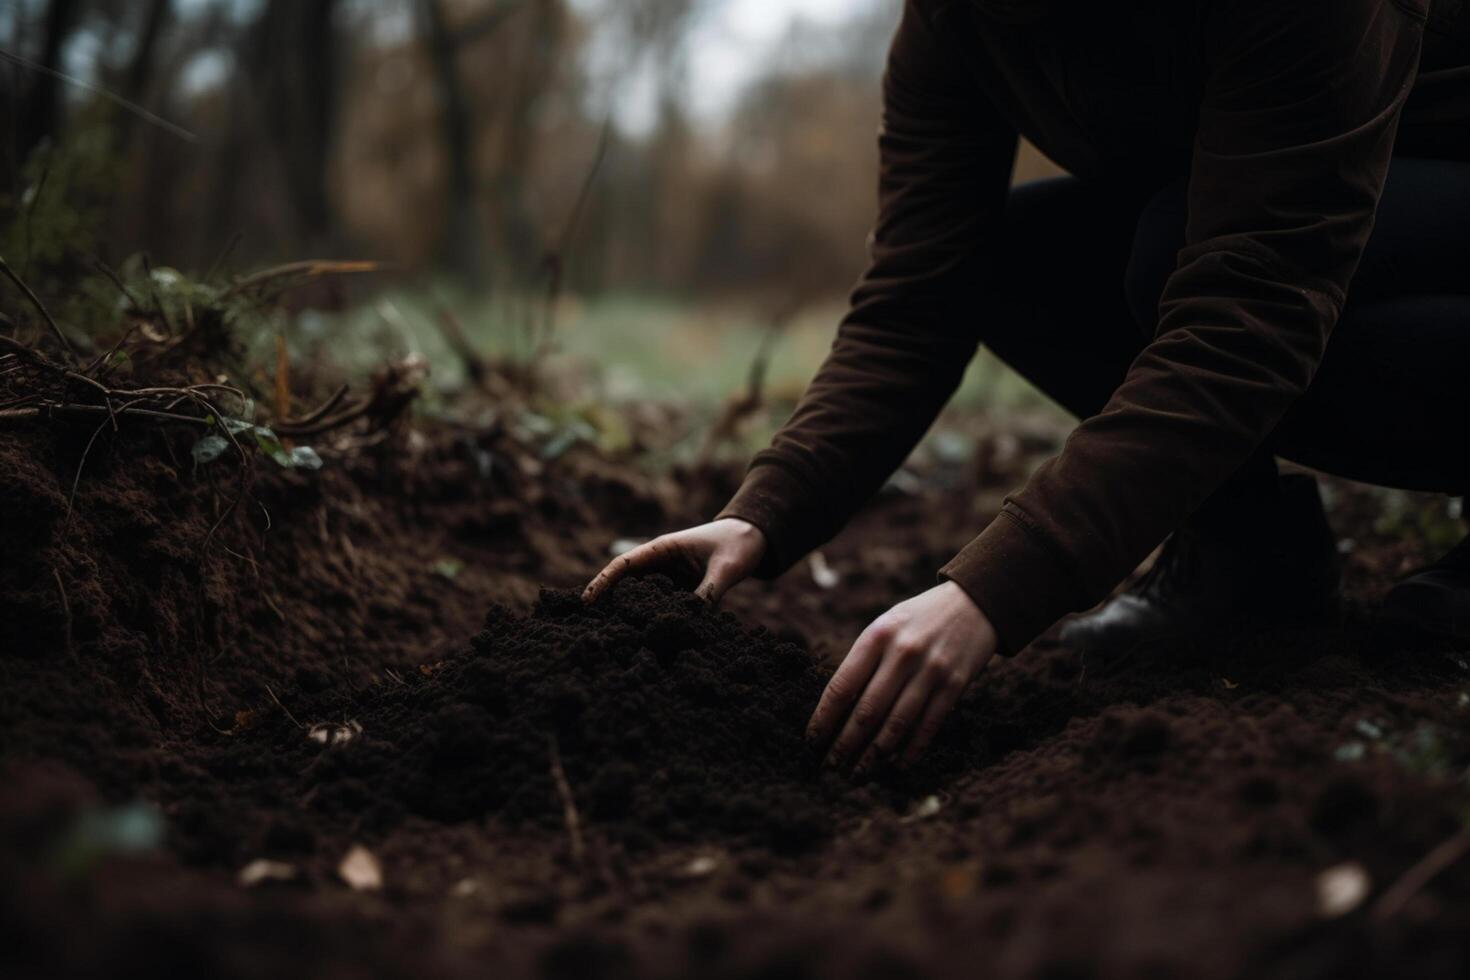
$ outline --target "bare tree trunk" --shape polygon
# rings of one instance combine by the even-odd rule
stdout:
[[[153,76],[158,41],[172,14],[172,0],[152,0],[147,9],[144,22],[121,84],[121,95],[132,102],[142,103],[146,97],[148,85]],[[126,151],[136,124],[136,117],[129,113],[120,113],[116,125],[115,144],[118,154]]]
[[[534,162],[537,140],[532,118],[538,100],[553,80],[566,24],[566,13],[562,0],[533,0],[529,37],[520,54],[520,62],[511,84],[509,113],[501,125],[501,154],[495,180],[495,196],[498,233],[507,258],[520,268],[532,267],[544,251],[547,244],[540,241],[526,208],[526,179]]]
[[[249,59],[259,82],[264,119],[280,156],[297,226],[305,238],[314,244],[328,240],[334,226],[328,186],[328,171],[336,113],[338,45],[334,22],[337,0],[269,0],[254,28]]]
[[[60,131],[63,115],[61,83],[55,76],[32,71],[29,87],[20,109],[16,157],[23,162],[38,145]],[[47,7],[43,32],[43,45],[37,60],[48,68],[59,69],[62,51],[75,25],[80,7],[78,0],[51,0]]]
[[[448,269],[467,286],[479,286],[487,274],[482,235],[476,213],[472,123],[457,66],[457,42],[450,33],[441,0],[421,0],[419,7],[422,31],[436,79],[441,117],[441,127],[448,169],[447,216],[442,258]]]

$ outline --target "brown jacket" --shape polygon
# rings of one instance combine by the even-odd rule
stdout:
[[[724,512],[760,526],[772,548],[761,575],[777,574],[835,533],[904,459],[954,391],[985,327],[948,316],[953,297],[983,287],[984,255],[1005,245],[990,233],[1006,195],[1018,133],[1083,179],[1162,182],[1189,173],[1188,240],[1162,296],[1156,334],[1102,412],[1078,426],[1061,451],[1007,501],[1000,516],[942,570],[988,613],[1007,652],[1016,652],[1063,615],[1098,602],[1261,445],[1313,378],[1368,236],[1393,152],[1470,159],[1470,4],[1461,0],[908,0],[885,72],[879,215],[870,260],[828,358],[789,423],[753,462],[745,483]]]

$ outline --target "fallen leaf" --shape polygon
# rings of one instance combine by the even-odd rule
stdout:
[[[239,884],[244,887],[252,887],[269,882],[283,882],[293,880],[297,874],[297,869],[288,863],[267,859],[256,859],[241,869],[237,877]]]
[[[454,558],[443,558],[434,562],[431,568],[434,574],[451,581],[457,577],[464,567],[464,562]]]
[[[818,551],[812,553],[809,560],[812,578],[815,584],[821,589],[828,590],[836,588],[841,583],[841,576],[830,565],[822,552]]]
[[[363,729],[360,723],[355,720],[351,720],[343,724],[325,723],[314,724],[308,731],[307,737],[311,740],[324,745],[342,745],[350,742],[362,734]]]
[[[940,892],[947,898],[954,900],[967,898],[975,893],[978,882],[978,867],[973,863],[965,863],[947,869],[941,877],[939,884]]]
[[[1234,682],[1226,678],[1221,678],[1220,681],[1221,685],[1227,690],[1236,690],[1239,686],[1239,682]]]
[[[1383,738],[1385,733],[1382,726],[1368,719],[1359,719],[1355,726],[1357,732],[1367,738],[1374,740],[1378,740]]]
[[[1336,918],[1351,912],[1362,904],[1370,891],[1371,883],[1368,872],[1357,862],[1348,862],[1328,869],[1320,873],[1316,879],[1318,911],[1324,918]]]
[[[943,806],[943,802],[938,795],[930,795],[918,802],[900,821],[906,823],[926,819],[932,817],[940,812]]]
[[[684,867],[683,872],[686,877],[696,878],[708,876],[717,869],[719,862],[717,858],[707,855],[703,855],[694,858]]]
[[[357,845],[350,850],[338,866],[338,873],[345,883],[355,891],[377,890],[382,888],[383,882],[381,867],[376,857],[364,847]]]
[[[465,878],[456,883],[451,890],[451,896],[458,898],[466,898],[472,896],[480,891],[480,884],[476,879],[470,878]]]

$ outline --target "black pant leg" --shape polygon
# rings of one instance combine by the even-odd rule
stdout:
[[[1098,413],[1116,389],[1145,343],[1129,312],[1123,285],[1141,197],[1062,176],[1014,187],[1008,199],[998,240],[1003,243],[997,266],[976,281],[975,295],[982,342],[1000,359],[1079,419]]]

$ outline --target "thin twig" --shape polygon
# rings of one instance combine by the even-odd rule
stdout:
[[[243,237],[243,232],[236,230],[211,265],[202,282],[210,283]]]
[[[192,132],[153,113],[139,105],[100,87],[88,83],[52,68],[0,49],[0,58],[26,69],[47,75],[104,98],[151,124],[163,129],[190,143],[197,143],[197,137]]]
[[[283,432],[288,429],[306,426],[317,422],[338,406],[349,390],[349,386],[344,384],[318,408],[296,419],[280,419],[277,425]]]
[[[538,362],[548,349],[554,329],[556,308],[562,289],[566,263],[566,255],[598,175],[605,161],[610,144],[613,130],[611,111],[603,122],[597,147],[590,165],[584,176],[577,196],[559,237],[543,260],[543,268],[547,277],[542,319],[531,357],[533,363]]]
[[[25,281],[13,271],[4,258],[0,256],[0,272],[9,278],[24,294],[40,313],[49,326],[54,335],[75,361],[77,357],[76,351],[70,342],[65,336],[40,299]]]
[[[94,256],[93,261],[94,267],[103,273],[119,290],[135,311],[142,313],[143,309],[116,271],[99,258]]]
[[[94,430],[84,449],[76,471],[68,499],[61,532],[62,537],[68,530],[81,477],[88,458],[95,442],[103,430],[107,428],[109,422],[116,422],[110,417]]]
[[[1374,921],[1383,922],[1396,916],[1411,899],[1420,892],[1436,877],[1470,853],[1470,828],[1466,828],[1456,835],[1441,843],[1407,871],[1378,898],[1369,914]]]
[[[551,774],[562,804],[564,821],[570,838],[572,855],[579,864],[584,861],[585,847],[582,835],[579,815],[562,765],[556,736],[553,734],[548,737]]]
[[[273,427],[278,434],[296,438],[313,436],[342,427],[365,416],[374,404],[371,399],[365,398],[351,403],[349,407],[335,415],[308,423],[304,422],[298,423],[284,422]]]
[[[29,277],[31,266],[33,237],[32,230],[35,211],[39,204],[50,174],[54,155],[48,151],[45,165],[27,204],[24,227],[25,249],[23,268],[23,273]]]
[[[109,415],[108,409],[100,405],[90,405],[49,403],[41,406],[0,410],[0,426],[7,424],[48,419],[52,417],[74,415],[82,416]],[[116,408],[115,416],[138,416],[166,421],[205,425],[210,424],[204,418],[128,405]]]
[[[238,280],[220,294],[221,300],[275,280],[297,276],[309,278],[323,275],[364,273],[378,271],[381,267],[380,263],[367,260],[323,260],[319,259],[290,262],[257,272]]]
[[[289,720],[297,727],[304,730],[308,727],[300,722],[284,704],[280,700],[268,684],[264,685],[264,687],[271,699],[282,711]]]
[[[134,323],[121,335],[111,348],[88,365],[83,374],[90,376],[99,371],[104,378],[111,370],[113,366],[111,360],[121,348],[132,336],[138,330],[138,324]]]
[[[241,459],[241,483],[239,491],[231,500],[228,506],[210,528],[201,549],[201,558],[206,555],[217,531],[234,512],[249,491],[250,481],[252,471],[251,458],[245,451],[230,426],[221,424],[221,428]],[[208,400],[195,391],[190,391],[189,396],[217,420],[224,419],[223,413]]]
[[[58,570],[53,566],[53,576],[57,585],[65,618],[65,629],[64,633],[68,655],[73,658],[76,656],[73,639],[73,619],[68,597]]]

